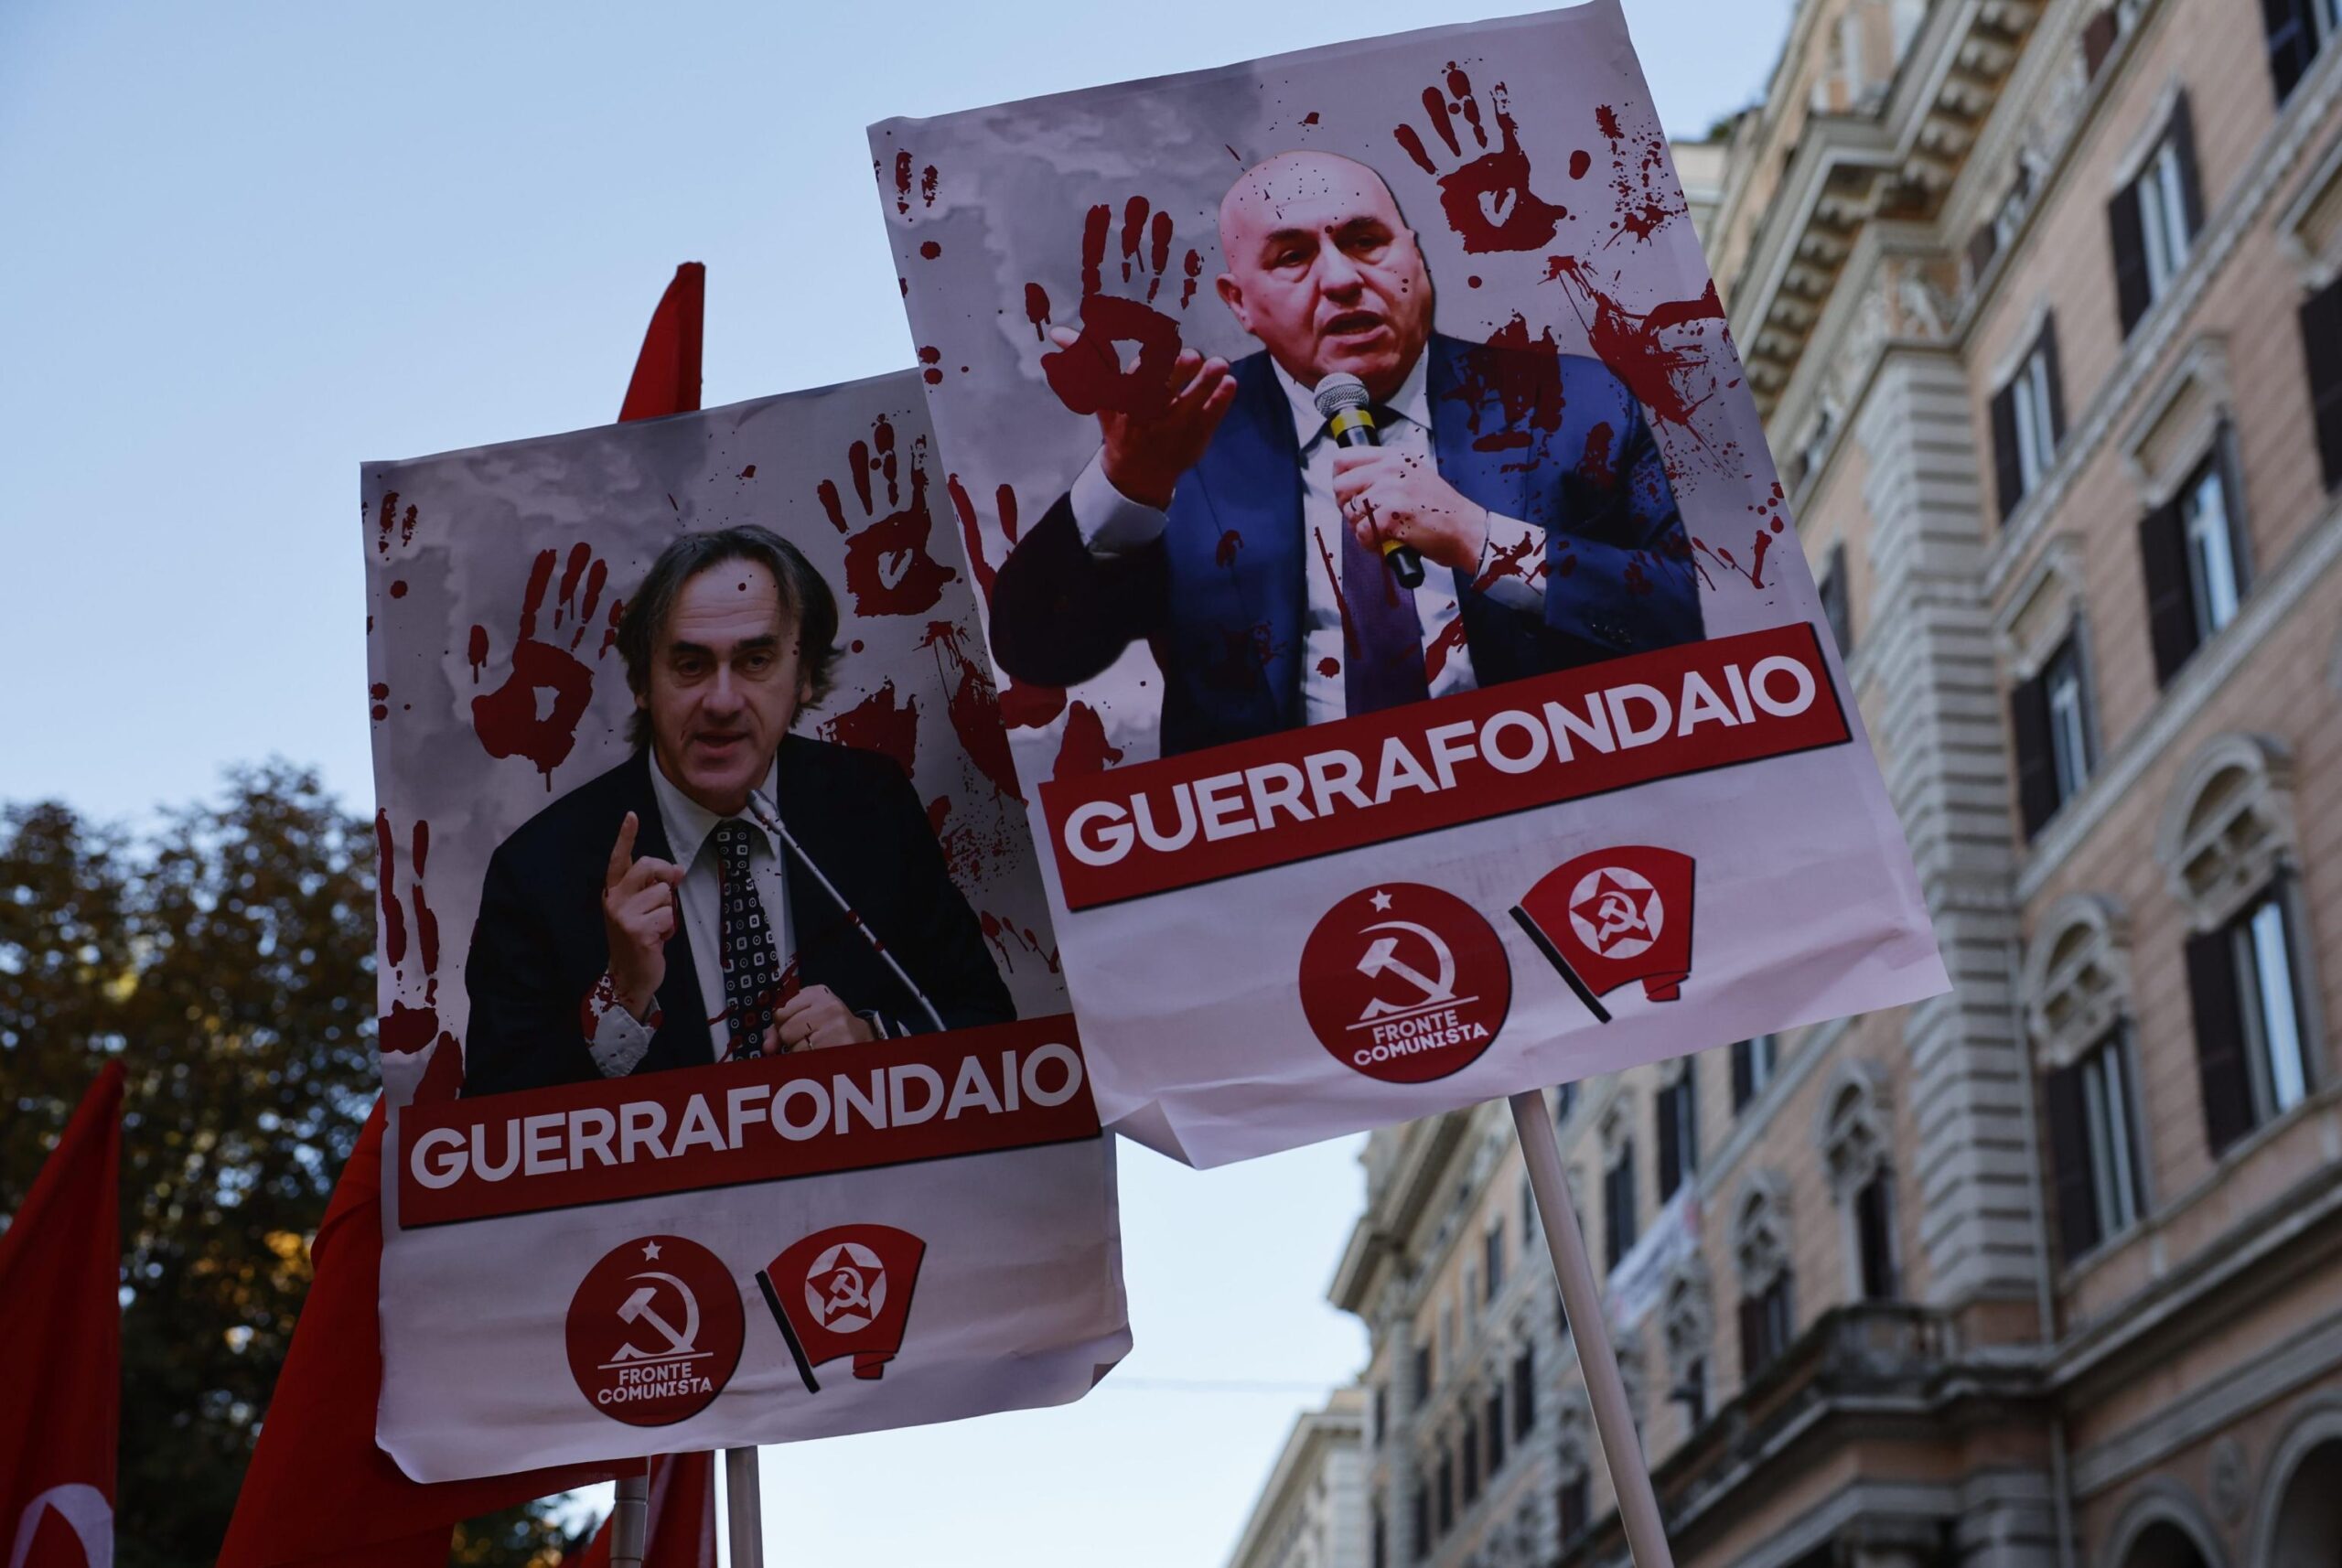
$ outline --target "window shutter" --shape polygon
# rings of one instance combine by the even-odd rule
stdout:
[[[2049,398],[2049,412],[2053,446],[2062,444],[2067,426],[2062,390],[2062,378],[2055,315],[2045,319],[2039,348],[2045,360]]]
[[[2016,784],[2020,815],[2027,840],[2035,836],[2061,803],[2055,765],[2046,675],[2038,675],[2019,684],[2011,693],[2011,714],[2016,757]]]
[[[2149,628],[2159,685],[2166,685],[2195,650],[2199,639],[2190,578],[2190,571],[2180,498],[2176,496],[2143,516],[2139,526],[2140,557],[2144,576]]]
[[[2094,80],[2119,36],[2119,25],[2114,8],[2111,5],[2100,7],[2085,26],[2082,35],[2081,45],[2087,77]]]
[[[1745,1108],[1755,1095],[1752,1041],[1742,1039],[1732,1044],[1730,1055],[1734,1109],[1737,1112]]]
[[[2061,1256],[2068,1263],[2089,1251],[2100,1240],[2080,1063],[2077,1063],[2049,1073],[2045,1085],[2045,1101]]]
[[[2254,1118],[2230,929],[2225,928],[2190,937],[2186,950],[2208,1143],[2215,1158],[2251,1130]]]
[[[2342,488],[2342,279],[2338,279],[2304,303],[2300,315],[2310,380],[2314,421],[2326,489]]]
[[[2203,202],[2189,98],[2183,91],[2175,102],[2168,133],[2172,140],[2180,167],[2186,229],[2191,241],[2201,230],[2203,222]]]
[[[2307,70],[2318,49],[2310,6],[2315,0],[2261,0],[2269,60],[2277,102],[2283,105]]]
[[[1676,1101],[1681,1088],[1671,1085],[1660,1091],[1655,1100],[1658,1144],[1659,1180],[1659,1199],[1663,1204],[1672,1196],[1680,1178],[1680,1144],[1678,1136]]]
[[[2015,409],[2015,390],[2014,382],[2001,389],[1992,401],[1991,412],[1999,518],[2005,522],[2023,498],[2024,490]]]
[[[2111,245],[2117,285],[2117,297],[2122,330],[2126,338],[2152,304],[2142,216],[2135,181],[2118,193],[2109,206]]]

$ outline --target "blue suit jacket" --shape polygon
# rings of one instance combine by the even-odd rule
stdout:
[[[1236,362],[1237,397],[1198,465],[1179,481],[1158,542],[1108,560],[1093,555],[1080,538],[1068,497],[1061,497],[1001,566],[991,602],[991,639],[1000,665],[1018,682],[1062,687],[1099,675],[1135,639],[1146,639],[1165,677],[1159,746],[1166,756],[1301,726],[1307,572],[1317,569],[1304,527],[1300,456],[1289,403],[1264,352]],[[1441,476],[1474,502],[1545,531],[1542,616],[1500,605],[1454,573],[1466,640],[1477,682],[1483,686],[1701,639],[1703,625],[1688,540],[1645,415],[1623,383],[1598,360],[1434,338],[1425,350],[1434,448]]]

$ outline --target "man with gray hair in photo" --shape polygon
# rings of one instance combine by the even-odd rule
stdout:
[[[467,1097],[1013,1020],[1014,1005],[908,779],[889,757],[790,734],[797,715],[828,693],[840,617],[833,591],[797,548],[764,527],[682,534],[664,549],[627,606],[618,637],[635,704],[630,757],[559,799],[511,834],[491,856],[465,972],[471,1009],[465,1050]]]

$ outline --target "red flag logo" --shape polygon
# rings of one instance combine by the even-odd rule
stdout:
[[[1511,914],[1597,1019],[1606,1023],[1612,1015],[1596,999],[1638,979],[1649,1001],[1675,1001],[1691,969],[1695,861],[1679,852],[1649,845],[1625,845],[1587,853],[1562,865],[1537,881]]]
[[[856,1224],[831,1228],[802,1238],[778,1255],[756,1277],[809,1391],[820,1391],[812,1368],[850,1356],[855,1378],[876,1380],[900,1349],[926,1242],[908,1231],[882,1225]]]

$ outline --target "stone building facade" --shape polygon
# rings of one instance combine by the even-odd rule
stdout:
[[[1696,216],[1957,987],[1949,996],[1590,1081],[1549,1096],[1679,1563],[1702,1567],[2332,1568],[2342,1562],[2342,0],[1800,0],[1764,102],[1693,156]],[[1628,1558],[1506,1112],[1499,1104],[1374,1134],[1364,1152],[1369,1193],[1330,1294],[1370,1326],[1365,1460],[1372,1568],[1607,1568]]]
[[[1299,1415],[1229,1560],[1228,1568],[1370,1568],[1363,1448],[1365,1394],[1353,1387],[1335,1390],[1324,1408]]]

